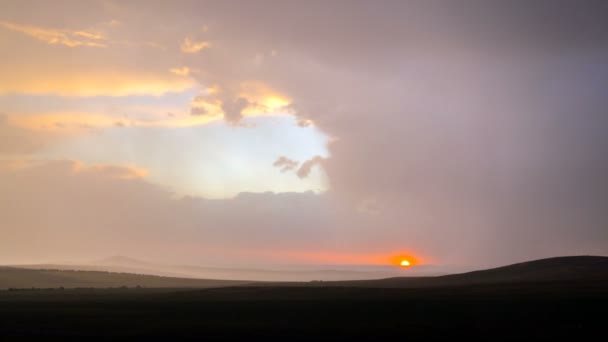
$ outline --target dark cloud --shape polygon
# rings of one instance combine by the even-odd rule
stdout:
[[[316,156],[311,159],[304,162],[302,164],[296,173],[298,177],[303,178],[307,177],[310,173],[312,169],[315,165],[322,165],[322,163],[326,160],[320,156]]]
[[[224,113],[224,119],[228,122],[234,124],[239,122],[242,118],[242,111],[250,105],[250,102],[246,99],[242,97],[238,97],[237,99],[224,101],[222,104],[222,109]]]
[[[191,115],[198,116],[207,115],[208,113],[208,111],[203,107],[192,107],[191,110]]]
[[[290,159],[284,156],[280,156],[273,164],[274,167],[276,167],[280,168],[282,173],[293,170],[297,168],[299,164],[299,162]]]

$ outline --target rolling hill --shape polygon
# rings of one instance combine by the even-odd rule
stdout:
[[[566,256],[529,261],[496,268],[456,274],[432,277],[399,277],[375,280],[327,282],[314,283],[315,285],[384,288],[416,288],[498,284],[542,282],[591,281],[608,282],[608,257],[596,256]]]
[[[65,291],[49,290],[0,291],[0,337],[34,337],[81,338],[102,337],[107,339],[144,338],[227,340],[301,341],[316,340],[428,340],[452,338],[458,340],[519,340],[523,337],[539,340],[593,340],[605,333],[605,309],[608,304],[608,257],[564,257],[533,261],[486,270],[437,277],[395,278],[365,281],[256,283],[173,278],[107,272],[43,270],[0,268],[0,287],[66,287]],[[98,287],[94,289],[67,289],[70,287]],[[133,289],[138,284],[146,289]]]
[[[381,279],[395,277],[407,274],[409,276],[432,276],[456,273],[460,269],[453,269],[449,271],[443,267],[439,267],[435,265],[425,265],[405,270],[393,265],[266,265],[262,268],[256,267],[231,266],[233,267],[190,265],[178,265],[145,261],[125,256],[113,256],[108,258],[86,262],[69,263],[5,265],[17,268],[92,271],[100,271],[116,273],[127,273],[153,275],[166,277],[229,280],[241,280],[287,282],[302,282],[316,280],[335,281]]]
[[[50,269],[45,270],[35,269],[25,269],[9,267],[0,267],[0,289],[17,288],[57,288],[61,287],[68,288],[106,288],[128,286],[126,287],[173,288],[206,288],[232,286],[244,284],[251,282],[224,280],[191,279],[187,278],[164,277],[149,275],[95,271],[56,270]]]

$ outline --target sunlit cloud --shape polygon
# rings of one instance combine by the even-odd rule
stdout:
[[[188,38],[185,38],[180,47],[182,52],[185,53],[196,53],[210,47],[210,43],[205,41],[196,41],[187,37]]]
[[[72,31],[64,29],[60,29],[46,28],[34,26],[17,24],[3,21],[0,25],[7,29],[21,33],[51,45],[61,45],[69,47],[76,47],[81,46],[101,48],[107,47],[106,41],[107,39],[103,34],[81,30],[76,31]]]
[[[13,115],[9,118],[11,123],[15,126],[33,131],[49,131],[60,132],[64,134],[75,134],[89,131],[93,129],[117,127],[187,127],[207,124],[211,122],[220,120],[221,117],[196,116],[186,115],[178,117],[166,115],[163,111],[152,114],[145,118],[130,118],[110,115],[103,113],[67,112],[65,113],[50,113],[31,115]]]
[[[72,33],[74,36],[78,36],[93,40],[106,40],[106,38],[104,35],[97,33],[90,32],[84,31],[76,31]]]
[[[173,68],[169,69],[170,72],[179,76],[188,76],[190,73],[190,69],[187,67],[182,67],[180,68]]]
[[[31,115],[12,115],[10,119],[15,126],[35,131],[41,130],[46,131],[51,131],[76,132],[84,130],[88,130],[93,128],[108,127],[114,126],[118,119],[113,117],[101,114],[94,114],[78,112],[72,113],[54,113]]]
[[[206,116],[223,119],[230,124],[242,125],[241,120],[246,117],[253,117],[269,115],[278,115],[293,114],[289,109],[290,99],[264,83],[260,82],[243,82],[237,87],[237,91],[228,91],[220,86],[215,85],[206,89],[204,93],[194,98],[192,102],[191,114],[198,116]]]
[[[67,70],[47,69],[39,67],[18,70],[0,67],[3,80],[0,84],[0,93],[47,94],[66,96],[95,96],[100,95],[115,96],[138,95],[160,95],[171,92],[182,92],[196,85],[194,80],[178,76],[137,72],[101,71],[91,71],[74,73]]]
[[[240,88],[239,97],[245,98],[255,106],[250,106],[244,115],[281,110],[288,106],[291,101],[289,98],[265,83],[256,81],[251,81],[247,82],[240,83]]]
[[[98,164],[88,165],[79,161],[72,161],[72,169],[73,173],[99,173],[109,178],[120,179],[140,179],[145,178],[149,175],[149,171],[147,169],[131,165],[124,165],[116,166],[118,165]]]
[[[129,164],[116,165],[112,164],[94,163],[90,164],[79,160],[70,160],[52,161],[32,159],[0,159],[0,171],[9,171],[13,172],[31,169],[45,165],[54,164],[66,167],[69,173],[74,174],[102,176],[111,179],[133,180],[146,178],[149,174],[149,170],[141,167]]]

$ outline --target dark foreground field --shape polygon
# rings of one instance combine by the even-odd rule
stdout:
[[[608,332],[608,291],[606,281],[565,281],[414,289],[338,287],[239,287],[195,290],[147,289],[96,289],[0,291],[0,337],[70,337],[74,338],[97,337],[112,339],[123,337],[189,338],[203,340],[361,340],[380,341],[442,338],[456,341],[462,338],[491,340],[514,339],[546,339],[569,338],[578,340],[605,337]]]

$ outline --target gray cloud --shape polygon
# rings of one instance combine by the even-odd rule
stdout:
[[[228,122],[234,124],[239,122],[242,118],[242,111],[250,105],[249,101],[243,97],[239,97],[234,100],[225,100],[222,104],[222,109],[224,113],[224,119]]]
[[[322,165],[322,163],[326,160],[320,156],[316,156],[311,159],[304,162],[297,171],[296,173],[298,177],[303,178],[307,177],[310,173],[312,169],[315,165]]]
[[[445,207],[436,205],[431,220],[424,212],[427,206],[419,201],[384,203],[373,200],[373,213],[368,213],[371,202],[362,203],[368,210],[362,210],[336,202],[330,194],[316,195],[312,193],[259,194],[243,193],[233,199],[215,200],[188,197],[176,198],[169,192],[142,179],[137,171],[114,166],[86,166],[67,161],[43,162],[5,161],[0,164],[0,203],[0,214],[3,218],[3,238],[0,242],[0,258],[6,262],[38,262],[53,259],[89,260],[116,254],[154,260],[158,257],[157,250],[162,247],[164,260],[208,264],[262,264],[278,258],[285,260],[299,252],[307,253],[322,252],[368,255],[387,254],[403,248],[424,248],[422,254],[453,264],[487,264],[511,258],[515,260],[552,255],[557,248],[567,254],[575,254],[584,251],[591,253],[606,253],[605,232],[574,229],[561,229],[568,224],[558,222],[564,215],[550,219],[559,226],[547,227],[545,217],[535,221],[543,224],[530,233],[509,235],[508,246],[514,253],[508,256],[491,253],[485,249],[500,246],[493,244],[480,248],[478,239],[461,226],[463,218],[468,216],[468,223],[474,225],[476,221],[471,213],[461,212],[467,205],[452,203]],[[507,215],[502,218],[520,233],[528,229],[515,224],[524,222],[520,216]],[[489,258],[472,262],[471,257],[485,255]],[[514,207],[514,213],[521,214],[521,209]],[[406,227],[395,222],[408,222]],[[384,206],[380,212],[376,205]]]
[[[167,43],[177,40],[155,24],[160,18],[192,33],[203,23],[209,27],[208,39],[213,47],[205,50],[205,58],[185,58],[184,66],[205,71],[195,75],[201,85],[222,87],[226,122],[238,123],[248,100],[239,97],[239,82],[260,81],[287,95],[293,102],[291,108],[299,122],[311,123],[333,138],[328,159],[303,162],[297,173],[305,177],[314,165],[321,164],[328,176],[332,188],[326,195],[242,195],[235,199],[217,202],[197,199],[169,201],[166,194],[131,180],[129,186],[140,187],[124,200],[111,192],[101,192],[95,203],[109,203],[100,211],[67,209],[61,206],[69,198],[53,184],[64,184],[74,197],[96,194],[94,186],[41,175],[31,188],[23,177],[11,191],[0,192],[11,196],[13,226],[32,229],[31,235],[17,229],[9,232],[21,238],[34,236],[41,224],[25,213],[42,212],[55,230],[87,222],[99,237],[116,232],[103,227],[124,227],[134,240],[102,240],[117,248],[152,248],[154,242],[148,239],[133,246],[140,233],[129,227],[148,227],[159,236],[179,221],[178,231],[194,241],[237,248],[248,246],[244,237],[256,239],[251,245],[267,247],[267,240],[305,248],[319,244],[331,249],[343,245],[353,250],[363,250],[367,244],[386,249],[413,246],[443,263],[501,263],[562,254],[608,254],[607,220],[608,190],[604,178],[608,168],[607,99],[603,92],[608,86],[608,18],[604,1],[384,1],[381,7],[369,1],[295,2],[254,2],[240,2],[236,12],[234,3],[156,3],[147,7],[146,17],[139,15],[141,3],[123,3],[123,16],[132,15],[145,37],[164,37]],[[279,52],[272,62],[254,63],[255,55],[274,50]],[[115,204],[123,201],[126,217],[120,221]],[[31,203],[27,192],[47,194]],[[359,206],[375,214],[359,216],[354,211]],[[63,18],[61,9],[51,9],[54,18]],[[77,209],[88,201],[68,202]],[[5,253],[17,253],[6,241]],[[36,243],[21,244],[35,252]],[[83,217],[66,222],[74,212]],[[77,15],[65,20],[84,20]],[[81,10],[90,19],[92,11]],[[117,18],[123,23],[132,18]]]
[[[290,159],[284,156],[280,156],[273,164],[273,166],[280,168],[282,173],[293,170],[297,168],[299,164],[299,162]]]
[[[191,115],[197,116],[202,115],[206,115],[208,114],[207,110],[203,107],[192,107],[191,110]]]
[[[276,252],[275,258],[283,253],[321,249],[335,249],[336,235],[325,230],[336,220],[325,196],[311,193],[262,194],[244,193],[233,199],[215,200],[188,197],[179,199],[169,192],[140,178],[137,171],[115,166],[87,166],[69,161],[38,162],[16,160],[0,162],[0,203],[6,203],[0,209],[4,224],[2,230],[4,238],[0,240],[0,258],[5,262],[19,262],[54,259],[88,260],[112,254],[123,254],[155,260],[159,247],[165,251],[164,257],[182,262],[198,262],[210,264],[231,262],[258,263],[269,260],[268,251]],[[166,237],[170,229],[172,238]],[[283,246],[278,250],[273,250],[277,246]]]

